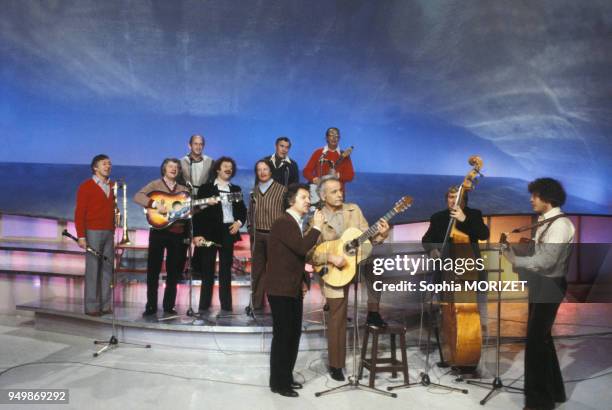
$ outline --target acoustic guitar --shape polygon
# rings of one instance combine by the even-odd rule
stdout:
[[[320,244],[315,248],[315,253],[324,253],[330,255],[345,255],[346,264],[341,268],[328,264],[315,266],[314,269],[320,274],[323,281],[330,286],[341,287],[351,282],[357,271],[357,264],[369,257],[371,250],[371,243],[368,241],[378,233],[378,224],[374,224],[364,232],[352,227],[345,230],[339,239],[331,241],[327,241]],[[404,211],[412,205],[413,199],[409,196],[405,196],[395,203],[393,208],[386,213],[381,219],[388,221],[396,215]],[[357,258],[355,258],[355,254],[358,250]]]
[[[151,227],[155,229],[163,229],[169,226],[179,220],[183,220],[191,218],[191,198],[188,192],[183,191],[172,194],[160,191],[153,191],[148,194],[149,198],[161,204],[163,204],[168,208],[168,212],[162,214],[157,208],[145,208],[144,211],[146,218]],[[218,196],[199,199],[193,201],[193,208],[199,207],[207,205],[208,200],[215,199],[218,201],[226,200],[230,202],[237,202],[243,200],[242,192],[235,192],[231,193],[222,193]]]

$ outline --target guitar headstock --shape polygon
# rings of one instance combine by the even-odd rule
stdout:
[[[400,213],[403,212],[412,205],[414,199],[410,196],[404,196],[397,201],[393,208],[396,213]]]

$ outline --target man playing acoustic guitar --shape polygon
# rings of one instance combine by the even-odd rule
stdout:
[[[149,234],[147,265],[147,302],[143,317],[156,315],[157,306],[159,277],[164,256],[164,249],[166,253],[166,266],[167,276],[163,302],[163,308],[166,315],[173,315],[177,313],[174,309],[175,305],[177,284],[182,267],[178,265],[186,259],[179,253],[186,251],[183,242],[185,235],[185,221],[178,221],[163,229],[150,229]],[[147,195],[155,191],[170,193],[176,193],[188,190],[185,186],[178,184],[176,180],[180,172],[180,161],[175,158],[166,158],[163,162],[160,170],[162,178],[154,180],[139,190],[134,197],[134,202],[146,208],[153,208],[165,215],[173,210],[169,206],[152,199]]]
[[[341,237],[344,231],[352,227],[357,228],[363,232],[368,229],[368,223],[364,217],[361,210],[356,204],[344,203],[344,198],[341,181],[334,175],[322,177],[319,186],[319,194],[324,204],[322,211],[325,218],[318,241],[318,243],[335,240]],[[346,358],[346,329],[349,285],[337,288],[321,282],[323,294],[326,298],[329,309],[328,336],[328,347],[329,369],[331,377],[335,380],[341,381],[345,380],[343,370]],[[380,292],[375,292],[372,287],[373,277],[372,272],[366,272],[365,276],[368,293],[368,308],[367,325],[382,327],[387,326],[378,312],[380,298]],[[347,263],[346,257],[312,250],[307,257],[307,261],[315,267],[330,264],[340,268]],[[378,232],[372,239],[372,243],[381,243],[387,238],[389,231],[389,224],[385,221],[380,219]]]

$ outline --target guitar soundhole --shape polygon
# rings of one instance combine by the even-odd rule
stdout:
[[[353,256],[355,255],[356,249],[351,247],[349,242],[344,245],[344,252],[346,255]]]

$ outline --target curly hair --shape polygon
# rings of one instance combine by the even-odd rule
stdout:
[[[232,172],[231,177],[233,178],[235,175],[237,171],[236,163],[234,159],[230,157],[226,156],[222,156],[216,160],[213,166],[213,171],[212,175],[217,175],[217,174],[220,169],[223,162],[230,162],[232,165]],[[214,177],[210,178],[214,180]]]
[[[539,178],[529,183],[528,188],[529,193],[535,195],[545,202],[549,203],[554,207],[560,207],[566,202],[566,194],[565,190],[560,182],[551,178]]]

